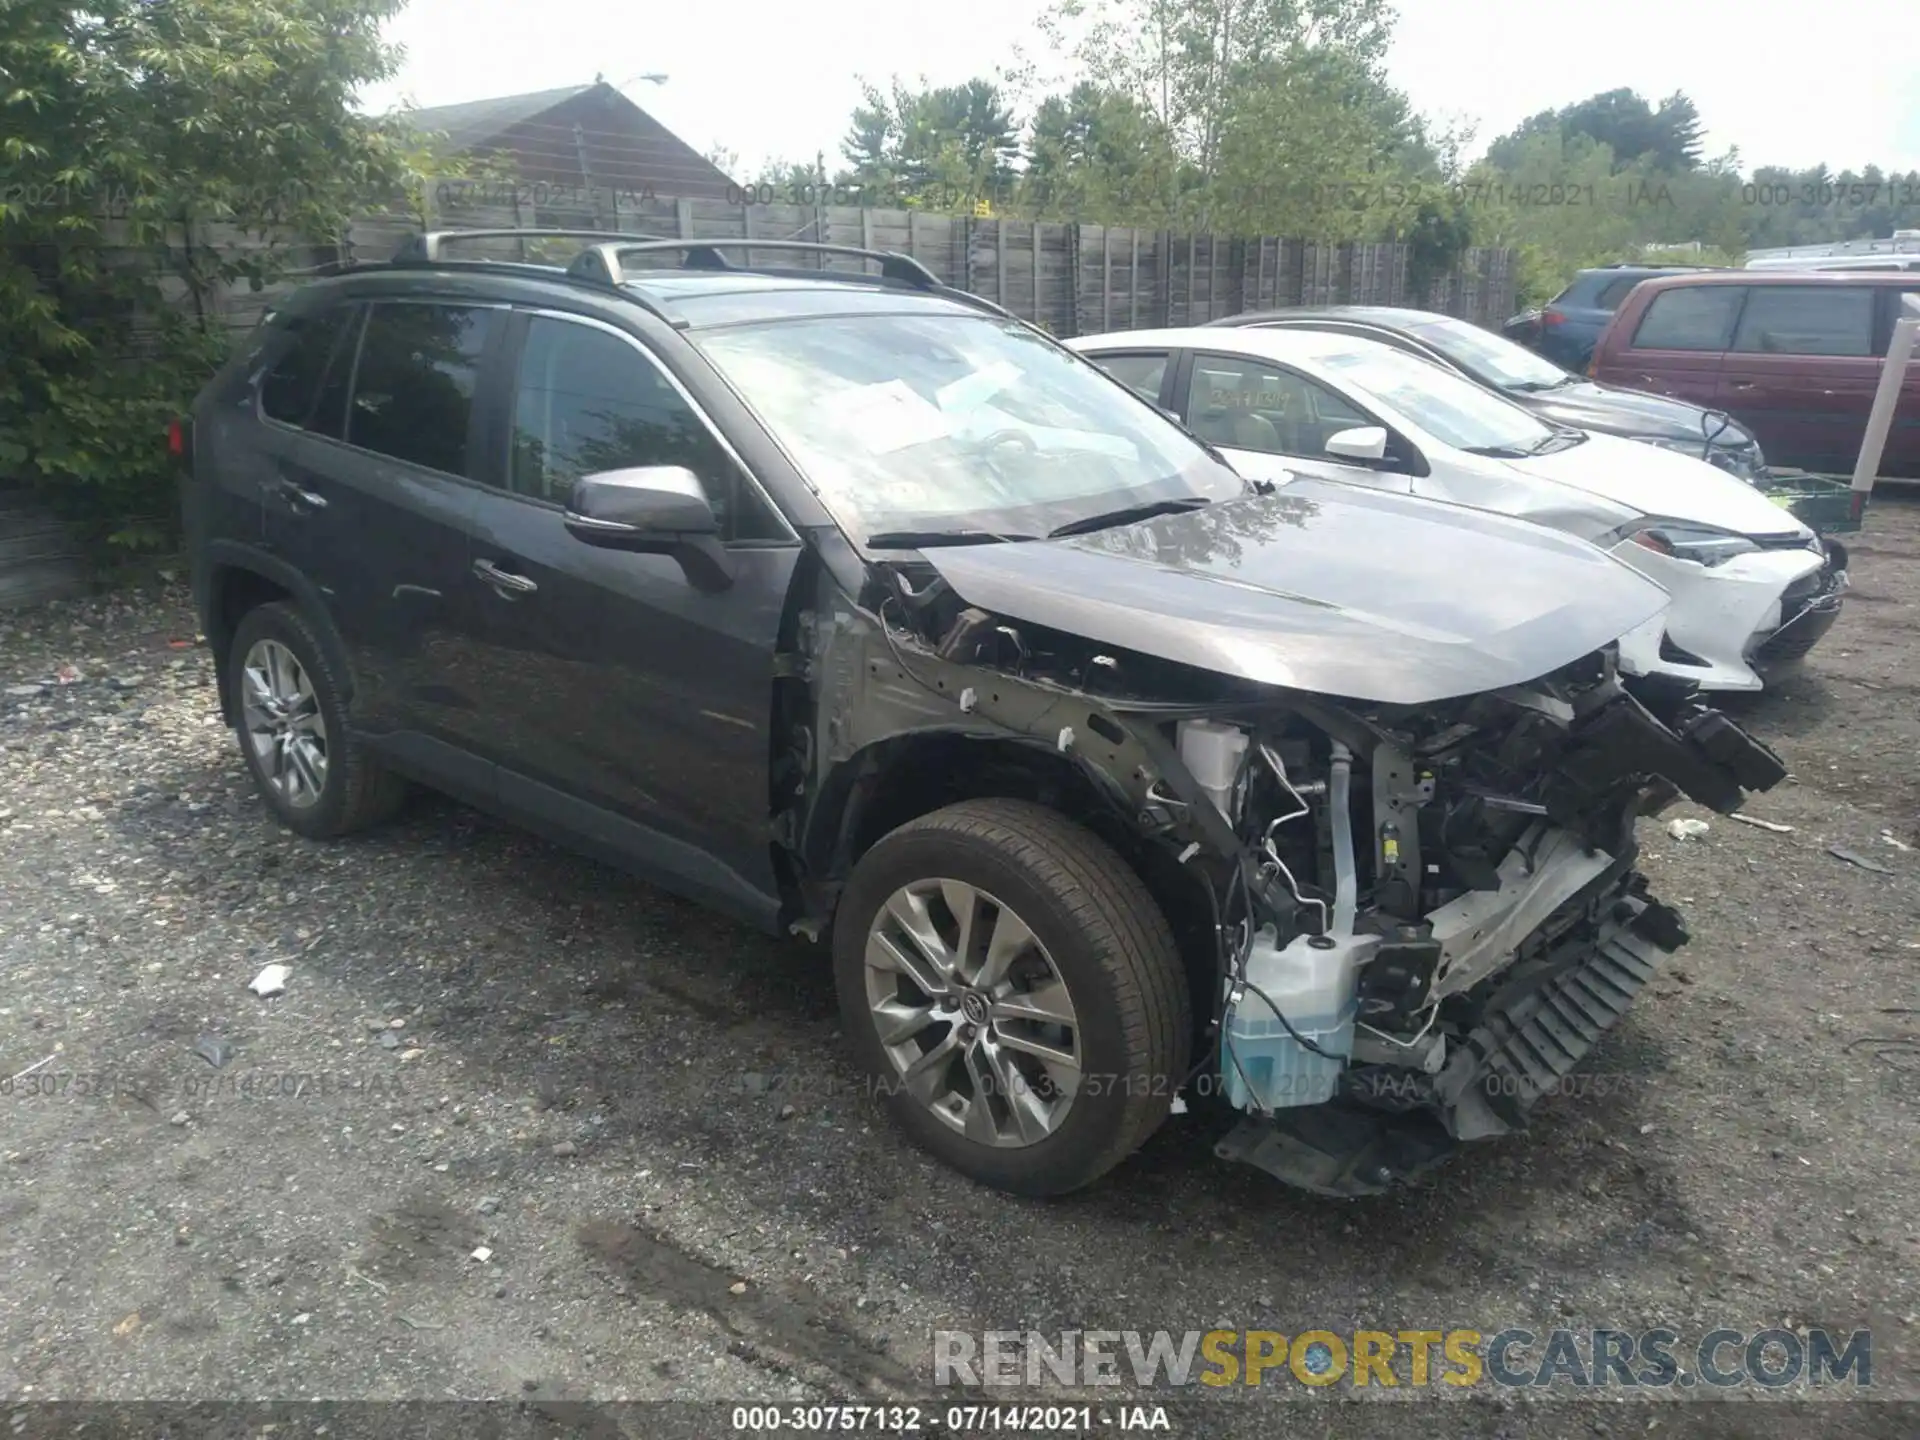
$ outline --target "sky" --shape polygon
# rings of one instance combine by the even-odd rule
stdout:
[[[1920,26],[1911,0],[1825,0],[1817,9],[1756,7],[1748,0],[1401,0],[1387,71],[1420,112],[1443,123],[1473,127],[1479,148],[1529,115],[1621,86],[1654,100],[1685,89],[1702,113],[1709,155],[1737,146],[1746,170],[1757,164],[1920,169]],[[370,109],[441,104],[590,82],[598,72],[615,85],[648,71],[667,74],[664,85],[635,79],[624,92],[697,149],[722,146],[740,156],[737,178],[751,177],[768,158],[808,159],[823,149],[831,172],[863,79],[952,84],[997,71],[1023,53],[1056,76],[1067,72],[1033,27],[1045,0],[972,0],[958,8],[918,0],[815,0],[810,6],[734,0],[719,4],[633,5],[630,0],[567,0],[563,14],[523,0],[412,0],[387,33],[409,53],[401,75],[362,97]]]

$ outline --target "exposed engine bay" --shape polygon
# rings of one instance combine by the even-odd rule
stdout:
[[[1025,747],[1039,773],[1070,766],[1087,824],[1161,856],[1160,870],[1191,891],[1206,918],[1196,956],[1212,1006],[1185,1092],[1220,1095],[1244,1116],[1217,1150],[1321,1194],[1377,1192],[1443,1158],[1457,1143],[1521,1128],[1532,1104],[1580,1062],[1687,931],[1635,870],[1635,822],[1683,796],[1725,813],[1785,776],[1779,758],[1681,686],[1622,678],[1609,646],[1525,685],[1416,705],[1357,701],[1253,682],[979,609],[923,566],[886,566],[857,600],[822,574],[818,604],[801,616],[785,709],[793,750],[775,776],[784,832],[814,912],[828,912],[850,839],[827,818],[882,804],[887,774],[874,757],[900,736],[940,734]]]

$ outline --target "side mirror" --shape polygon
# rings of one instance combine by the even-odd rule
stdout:
[[[603,472],[581,478],[575,484],[563,520],[570,534],[582,542],[602,548],[670,555],[679,561],[690,582],[703,589],[720,589],[732,583],[731,565],[719,542],[720,525],[699,479],[691,470],[680,466],[649,466]]]
[[[1382,426],[1362,426],[1337,432],[1326,439],[1324,449],[1328,455],[1363,462],[1377,462],[1385,458],[1388,441],[1388,431]]]

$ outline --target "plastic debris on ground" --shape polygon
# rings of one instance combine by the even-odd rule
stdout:
[[[235,1056],[236,1048],[232,1042],[222,1037],[202,1034],[197,1040],[193,1048],[194,1052],[206,1060],[216,1069],[223,1068]]]
[[[284,964],[276,963],[265,966],[246,987],[261,998],[266,998],[283,992],[291,972],[290,967]]]
[[[1710,829],[1709,822],[1692,818],[1678,818],[1668,822],[1667,833],[1675,840],[1685,840],[1705,835]]]
[[[1858,868],[1880,874],[1890,874],[1894,873],[1890,868],[1844,847],[1834,845],[1828,847],[1828,853],[1841,860]]]

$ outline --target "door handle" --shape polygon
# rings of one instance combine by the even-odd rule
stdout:
[[[527,577],[503,570],[487,559],[478,559],[473,562],[473,571],[477,576],[491,585],[506,599],[516,595],[534,593],[538,588],[537,583]]]
[[[325,496],[305,488],[291,479],[283,477],[279,482],[278,487],[283,495],[297,508],[317,510],[326,508],[328,502]]]

